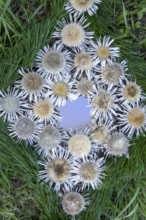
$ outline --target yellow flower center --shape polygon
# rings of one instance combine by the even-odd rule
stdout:
[[[74,155],[79,156],[87,155],[89,152],[91,148],[91,143],[89,139],[86,135],[80,134],[75,134],[77,135],[73,135],[70,139],[68,145],[70,153]]]
[[[110,55],[110,51],[108,47],[106,46],[98,46],[96,52],[98,57],[103,60],[107,59]]]
[[[145,121],[145,115],[143,111],[138,108],[135,108],[131,110],[128,115],[128,120],[129,124],[136,128],[140,128]]]
[[[70,24],[65,25],[63,29],[62,30],[61,37],[62,35],[62,40],[64,44],[70,47],[75,46],[80,46],[81,44],[84,40],[85,35],[84,32],[83,28],[78,24],[74,23],[70,23]]]
[[[97,167],[96,164],[89,162],[84,163],[82,164],[79,173],[80,171],[80,176],[84,181],[88,181],[93,180],[95,179],[98,173]]]
[[[62,181],[66,181],[70,175],[69,170],[70,172],[70,166],[68,162],[64,159],[60,158],[57,158],[53,160],[49,163],[47,170],[49,177],[52,181],[58,182]]]
[[[108,110],[111,106],[112,104],[112,100],[110,95],[106,93],[100,93],[94,96],[94,98],[93,103],[95,107],[103,111],[104,111]]]
[[[70,0],[71,3],[73,7],[77,10],[85,10],[91,7],[93,2],[93,0]]]
[[[81,70],[88,70],[89,68],[89,71],[92,67],[92,60],[89,54],[81,53],[80,53],[76,55],[74,61],[74,65],[75,67],[80,69]]]
[[[42,78],[38,74],[34,72],[31,72],[29,73],[23,77],[22,82],[22,84],[24,88],[26,91],[31,93],[35,92],[39,92],[41,90],[43,82]]]
[[[108,131],[106,127],[99,126],[101,127],[97,127],[93,132],[93,137],[92,135],[93,139],[94,139],[102,143],[104,142],[108,134]]]
[[[68,93],[68,85],[66,83],[62,82],[57,82],[55,85],[54,83],[53,90],[55,94],[56,95],[62,97],[66,97]]]
[[[80,94],[84,96],[89,94],[89,90],[91,92],[93,89],[93,82],[88,80],[89,79],[83,78],[79,81],[78,86],[78,90]]]
[[[136,99],[136,97],[137,99],[139,95],[140,97],[140,92],[138,87],[137,86],[137,85],[132,82],[131,82],[126,86],[125,87],[123,93],[124,97],[129,100],[131,101]]]
[[[101,76],[103,81],[109,84],[114,83],[118,83],[120,77],[123,73],[123,70],[121,66],[119,65],[121,64],[114,63],[114,64],[115,65],[107,64],[103,70],[102,69]]]
[[[53,107],[49,101],[47,100],[41,100],[37,102],[34,106],[34,114],[42,119],[45,119],[52,116],[53,112]]]

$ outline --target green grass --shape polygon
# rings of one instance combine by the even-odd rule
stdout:
[[[17,143],[9,137],[7,130],[7,124],[0,120],[0,215],[0,219],[5,220],[26,220],[30,219],[35,220],[66,220],[71,218],[64,214],[60,205],[58,196],[50,190],[46,185],[42,186],[37,180],[37,175],[39,168],[37,162],[39,158],[31,146],[26,147],[24,143]],[[39,48],[51,41],[51,35],[58,20],[69,15],[64,10],[64,0],[38,0],[34,1],[22,0],[18,1],[12,0],[1,0],[0,5],[0,89],[5,89],[18,78],[17,71],[21,66],[26,67],[32,65],[37,52]],[[146,208],[145,204],[146,198],[146,149],[145,137],[139,137],[138,141],[135,139],[130,150],[130,160],[124,157],[114,160],[112,158],[108,160],[107,169],[107,176],[103,182],[102,187],[98,190],[88,192],[91,199],[90,207],[74,219],[95,220],[123,220],[127,219],[132,220],[146,219]],[[86,16],[91,23],[88,30],[95,30],[95,38],[101,35],[109,35],[115,39],[115,45],[120,47],[121,52],[121,56],[120,60],[127,59],[128,63],[129,71],[141,86],[146,93],[146,52],[146,29],[145,25],[146,19],[146,5],[145,0],[141,1],[129,1],[104,0],[100,6],[96,16],[90,17]]]

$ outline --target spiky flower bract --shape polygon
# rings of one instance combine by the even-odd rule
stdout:
[[[126,63],[127,63],[125,60],[120,63],[114,62],[111,64],[112,63],[107,63],[103,68],[102,66],[100,73],[101,71],[101,82],[108,85],[115,85],[119,84],[122,80],[124,78],[125,80],[125,75],[127,70]]]
[[[36,117],[33,116],[27,112],[25,115],[21,116],[16,120],[13,122],[9,124],[9,128],[10,136],[12,137],[16,137],[17,141],[22,141],[22,140],[26,141],[27,144],[32,144],[37,141],[39,133],[41,132],[43,128],[43,124],[38,121]]]
[[[21,89],[22,96],[26,99],[28,98],[30,102],[34,100],[36,100],[42,96],[47,90],[46,79],[45,81],[44,77],[37,72],[32,69],[31,67],[31,69],[25,68],[27,69],[22,68],[18,70],[18,72],[22,77],[22,79],[18,81],[15,82],[15,87]]]
[[[3,117],[4,121],[6,120],[10,122],[11,122],[18,119],[20,115],[21,117],[26,111],[28,107],[27,101],[23,99],[23,97],[20,90],[14,88],[8,87],[7,91],[0,90],[0,117]]]
[[[108,136],[105,146],[106,149],[106,153],[107,155],[120,156],[126,155],[128,157],[129,140],[123,133],[113,132],[112,134]]]
[[[95,190],[101,183],[104,176],[105,176],[104,172],[105,168],[103,165],[105,162],[104,158],[98,158],[97,155],[94,154],[87,157],[79,158],[75,161],[74,166],[72,173],[73,173],[72,178],[75,182],[74,184],[76,185],[83,190],[87,188],[89,189],[90,186]],[[79,185],[79,186],[77,185],[78,183]]]
[[[44,99],[40,99],[36,102],[33,103],[31,107],[32,107],[32,114],[36,117],[41,121],[45,123],[46,124],[48,122],[52,124],[52,125],[57,122],[61,120],[61,117],[59,115],[58,109],[57,111],[52,103],[51,99],[47,98]]]
[[[68,47],[79,48],[83,48],[89,43],[89,39],[92,39],[93,37],[93,32],[86,32],[85,29],[89,24],[86,24],[86,20],[83,15],[81,18],[79,18],[75,16],[74,17],[70,15],[70,17],[69,21],[67,21],[64,19],[60,22],[58,22],[58,26],[60,27],[57,27],[55,32],[53,33],[53,37],[58,38],[60,39],[57,42],[58,44],[65,45]]]
[[[123,111],[119,113],[119,126],[121,131],[127,134],[128,137],[132,137],[135,133],[137,137],[138,136],[142,133],[143,134],[146,130],[146,111],[145,106],[141,106],[137,104],[130,104],[132,105],[128,105],[124,106],[124,107]]]
[[[69,152],[60,146],[56,147],[58,148],[53,148],[48,155],[44,160],[45,161],[39,161],[39,164],[43,166],[44,168],[43,170],[39,171],[39,180],[43,181],[47,183],[54,188],[55,191],[60,191],[61,189],[66,191],[67,188],[68,190],[68,186],[71,187],[73,186],[73,183],[71,179],[71,172],[72,168],[75,158],[69,154]]]
[[[49,154],[51,149],[60,145],[61,141],[63,140],[63,136],[62,136],[63,134],[62,129],[57,126],[58,127],[55,127],[51,125],[47,125],[43,130],[40,134],[39,132],[37,143],[34,146],[36,150],[38,153],[39,154],[47,155]]]
[[[54,105],[58,107],[59,106],[64,106],[69,98],[70,101],[73,101],[77,99],[78,98],[76,92],[75,93],[73,86],[74,88],[75,81],[68,75],[64,76],[66,77],[61,76],[57,76],[52,78],[48,78],[47,83],[48,81],[48,90],[46,94],[47,97],[51,96],[52,101]]]
[[[117,111],[119,108],[119,106],[118,106],[115,93],[117,89],[115,86],[115,88],[111,87],[103,88],[105,87],[100,87],[92,93],[91,92],[89,102],[92,107],[90,113],[94,118],[94,115],[97,119],[101,117],[106,121],[107,119],[113,120],[113,116],[115,116],[117,115]]]
[[[51,47],[49,44],[42,49],[39,50],[36,57],[35,63],[39,73],[46,77],[47,76],[61,75],[65,75],[70,71],[71,67],[70,52],[59,45],[55,43]]]
[[[85,129],[84,131],[73,131],[75,132],[70,131],[69,134],[69,135],[67,143],[68,149],[71,154],[77,157],[80,157],[88,155],[91,150],[92,146],[91,141],[87,134],[86,133]]]
[[[68,192],[62,196],[62,200],[61,202],[63,210],[69,215],[73,216],[77,215],[82,212],[82,211],[86,209],[86,205],[88,204],[87,199],[84,198],[83,195],[78,192],[72,191],[70,192]]]
[[[95,14],[97,12],[98,8],[97,4],[101,3],[101,0],[70,0],[66,3],[65,8],[66,9],[68,13],[72,13],[76,16],[83,14],[85,12],[86,12],[91,16]]]
[[[95,59],[96,59],[96,64],[101,64],[101,67],[104,67],[107,63],[112,64],[115,60],[118,56],[119,58],[119,47],[111,47],[112,43],[113,43],[114,39],[110,39],[110,37],[108,36],[104,36],[103,38],[101,37],[98,39],[96,43],[95,44],[92,40],[91,43],[93,47],[93,49],[91,50],[93,54]]]

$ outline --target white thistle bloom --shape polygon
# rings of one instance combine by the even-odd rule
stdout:
[[[30,102],[34,100],[36,100],[42,96],[47,90],[47,86],[46,81],[43,76],[38,73],[32,69],[25,69],[21,68],[18,72],[22,77],[22,79],[15,82],[15,87],[21,89],[21,93],[24,98],[28,98]]]
[[[85,11],[86,12],[91,16],[95,14],[97,12],[98,8],[97,4],[100,4],[101,2],[101,0],[70,0],[66,3],[65,8],[67,12],[75,15],[76,16],[82,15]]]
[[[76,49],[74,50],[73,67],[73,77],[78,77],[80,78],[84,76],[84,75],[89,77],[93,76],[93,72],[95,69],[96,73],[99,69],[95,62],[95,59],[94,61],[93,57],[89,51],[85,50]]]
[[[62,189],[68,189],[68,187],[72,187],[73,185],[73,183],[71,179],[71,172],[72,168],[75,158],[72,156],[70,156],[69,152],[63,148],[59,146],[60,147],[54,148],[52,149],[50,153],[44,160],[45,161],[39,161],[39,164],[43,166],[44,168],[43,170],[39,171],[39,180],[49,183],[50,186],[53,186],[55,191],[59,191]]]
[[[121,113],[120,112],[118,116],[119,118],[119,122],[120,130],[124,133],[126,133],[128,137],[132,137],[135,133],[137,137],[138,136],[146,131],[146,111],[145,106],[141,106],[136,103],[137,104],[134,104],[123,106],[124,107]]]
[[[116,85],[122,82],[123,79],[125,79],[125,75],[127,70],[128,70],[127,65],[126,67],[127,62],[125,60],[120,63],[114,62],[111,64],[112,63],[107,63],[106,65],[102,67],[100,72],[101,72],[100,78],[101,76],[101,82],[108,85]]]
[[[88,130],[86,129],[83,131],[74,131],[74,132],[71,130],[68,132],[69,136],[67,140],[67,144],[69,152],[73,155],[77,157],[81,157],[85,156],[89,154],[92,148],[92,146],[90,138],[88,136]]]
[[[71,62],[70,57],[71,53],[67,50],[65,50],[62,46],[55,43],[51,46],[47,45],[48,46],[44,46],[44,48],[39,50],[36,57],[35,64],[38,69],[38,72],[42,74],[42,75],[46,77],[49,76],[60,75],[66,75],[69,71],[70,73],[71,66]]]
[[[119,98],[120,99],[118,100],[123,102],[123,104],[132,103],[137,103],[141,100],[143,100],[144,96],[142,95],[142,91],[141,87],[137,84],[135,83],[137,82],[130,81],[126,79],[124,80],[126,81],[122,81],[120,85],[120,87],[118,91]]]
[[[94,146],[101,148],[105,142],[108,136],[111,132],[114,128],[115,130],[115,126],[113,126],[113,122],[112,120],[106,121],[105,121],[101,119],[98,120],[100,121],[93,121],[89,126],[91,131],[90,133],[90,137],[92,141],[92,143],[96,144],[98,144]]]
[[[63,195],[62,198],[61,202],[63,210],[69,215],[73,216],[77,215],[82,212],[82,211],[86,209],[86,207],[89,203],[88,199],[84,197],[83,196],[83,195],[78,192],[70,191],[72,192],[68,192]]]
[[[90,97],[90,93],[94,91],[95,87],[95,79],[94,81],[93,77],[89,76],[91,77],[83,77],[80,79],[76,81],[75,89],[79,97],[81,94],[81,96],[86,97]]]
[[[112,64],[115,60],[118,56],[119,58],[119,47],[111,47],[112,43],[113,43],[114,39],[110,39],[110,37],[106,36],[105,36],[102,38],[100,37],[95,44],[92,40],[91,43],[92,47],[93,45],[93,49],[91,49],[92,53],[93,53],[94,57],[96,60],[96,65],[101,64],[101,67],[104,67],[107,63]]]
[[[94,155],[87,157],[79,158],[74,162],[74,166],[72,172],[73,173],[72,178],[74,182],[75,185],[80,184],[82,185],[78,187],[82,190],[87,189],[85,188],[89,189],[90,186],[95,190],[102,182],[103,177],[106,175],[104,173],[105,167],[102,165],[106,163],[105,162],[104,158],[98,158],[94,153]]]
[[[63,133],[63,129],[59,128],[59,126],[55,126],[55,127],[51,125],[48,125],[39,133],[37,142],[34,146],[36,150],[38,153],[39,154],[43,154],[41,155],[45,156],[49,154],[51,149],[60,145],[64,138],[62,137],[64,137]]]
[[[3,117],[4,121],[6,120],[10,122],[14,121],[14,120],[18,119],[18,117],[23,115],[26,111],[28,107],[27,101],[23,99],[23,97],[20,91],[20,90],[14,88],[8,87],[7,91],[0,90],[0,117]]]
[[[44,122],[46,125],[48,122],[51,123],[53,125],[55,123],[61,120],[61,118],[58,111],[54,106],[52,103],[52,100],[48,98],[42,98],[44,99],[40,99],[35,102],[34,103],[30,105],[32,109],[32,114],[40,120],[38,121]]]
[[[53,37],[58,38],[60,39],[57,42],[58,44],[65,45],[69,47],[78,48],[84,48],[89,42],[89,40],[93,38],[93,32],[86,32],[85,29],[88,25],[89,27],[89,22],[87,25],[87,19],[83,18],[85,17],[83,16],[80,18],[73,16],[70,15],[70,17],[69,21],[67,21],[64,19],[60,22],[58,22],[58,26],[60,27],[57,27],[55,32],[53,33]]]
[[[9,128],[10,136],[12,137],[16,137],[18,142],[23,140],[26,141],[27,144],[32,144],[37,141],[39,133],[41,132],[43,128],[43,124],[38,121],[36,117],[33,116],[27,112],[28,113],[20,117],[15,121],[9,124]]]
[[[51,99],[55,107],[56,106],[64,106],[69,98],[70,101],[73,101],[77,99],[78,97],[74,90],[74,86],[75,82],[69,75],[64,76],[66,77],[62,76],[54,76],[52,79],[50,78],[47,79],[48,85],[48,90],[46,94],[44,95],[47,97],[51,96]]]
[[[110,135],[109,135],[105,144],[106,152],[104,152],[108,155],[119,156],[127,155],[125,156],[129,157],[128,153],[129,143],[129,139],[122,133],[114,132]]]
[[[98,89],[94,92],[90,94],[89,103],[91,104],[88,106],[92,106],[92,108],[90,112],[91,116],[96,117],[98,119],[102,117],[106,122],[108,119],[113,120],[113,116],[117,117],[117,110],[119,110],[119,106],[118,106],[115,93],[117,89],[116,86],[114,89],[110,86],[105,89],[104,86],[102,89],[102,87]]]

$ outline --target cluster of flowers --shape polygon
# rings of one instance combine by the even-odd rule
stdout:
[[[94,189],[99,187],[105,174],[105,166],[106,158],[110,156],[116,157],[126,155],[128,158],[128,149],[130,145],[130,139],[133,135],[137,136],[145,130],[146,124],[145,106],[143,104],[144,95],[141,89],[127,72],[127,68],[126,61],[118,62],[119,54],[119,48],[112,46],[114,40],[107,36],[101,37],[95,42],[92,39],[94,33],[86,31],[88,24],[84,16],[79,17],[85,10],[91,15],[95,13],[97,9],[97,4],[101,2],[97,0],[70,0],[65,7],[70,13],[69,21],[64,19],[60,22],[58,22],[58,26],[53,34],[54,42],[46,46],[38,52],[32,68],[22,68],[17,72],[21,75],[21,79],[15,82],[9,87],[7,91],[0,91],[0,116],[9,122],[9,126],[10,136],[16,137],[18,141],[23,140],[32,145],[37,152],[42,156],[42,161],[38,162],[43,168],[39,173],[39,180],[46,182],[57,192],[62,196],[61,201],[64,211],[73,216],[80,213],[85,208],[88,203],[88,199],[81,194],[81,191],[90,187]],[[83,130],[66,130],[60,127],[59,123],[61,119],[57,108],[66,104],[68,99],[73,101],[80,96],[87,97],[90,106],[92,106],[91,115],[92,120],[89,126]]]

